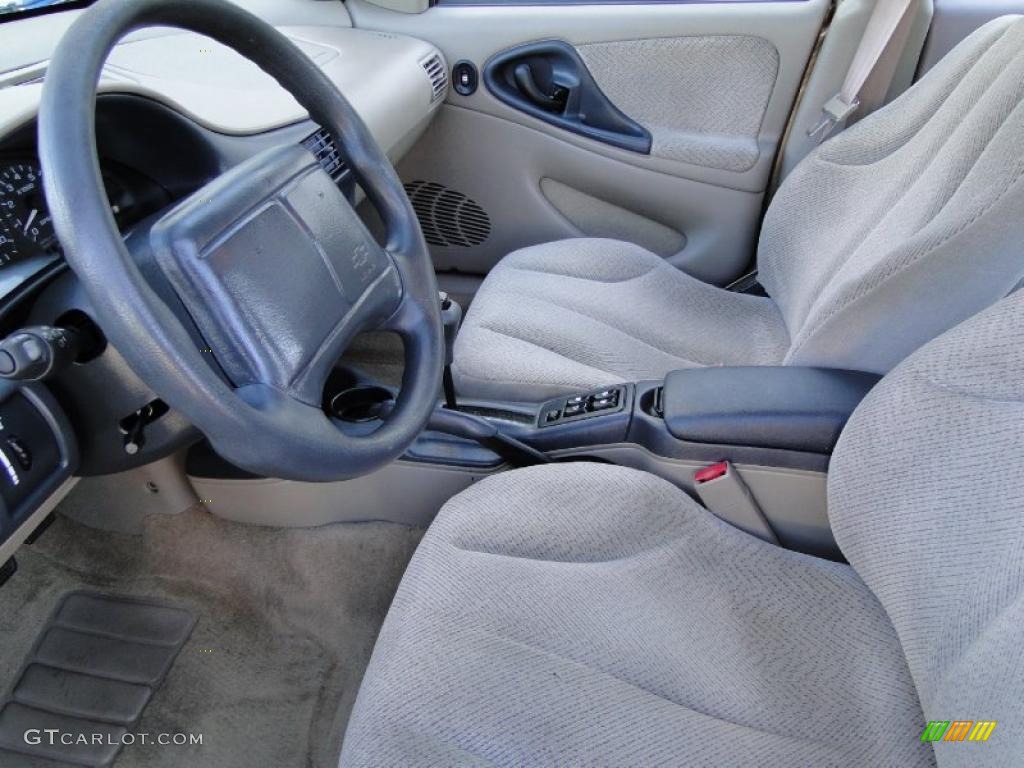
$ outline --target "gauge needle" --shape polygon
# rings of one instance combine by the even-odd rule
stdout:
[[[24,226],[23,234],[27,235],[30,228],[32,224],[38,213],[38,209],[33,209],[30,214]]]

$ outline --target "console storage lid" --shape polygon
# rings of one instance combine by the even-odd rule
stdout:
[[[763,367],[728,367],[688,369],[671,372],[666,378],[662,400],[664,417],[668,431],[677,439],[693,442],[792,450],[829,455],[850,415],[880,377],[873,374],[845,370],[789,366]]]

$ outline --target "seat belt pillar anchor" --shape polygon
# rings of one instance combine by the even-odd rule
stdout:
[[[711,512],[721,519],[752,535],[778,545],[778,540],[752,493],[735,468],[730,462],[724,461],[696,470],[693,477],[694,489],[702,504]]]
[[[808,132],[808,136],[821,142],[830,136],[837,126],[849,118],[861,105],[860,99],[855,98],[848,103],[841,94],[837,94],[824,105],[820,119]]]

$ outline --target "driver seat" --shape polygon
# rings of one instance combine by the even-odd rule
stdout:
[[[470,306],[456,343],[453,372],[459,394],[467,398],[531,402],[626,381],[662,378],[673,369],[702,366],[797,365],[856,369],[883,374],[924,343],[1007,295],[1024,277],[1024,184],[1021,165],[1024,128],[1024,17],[999,18],[974,33],[901,97],[816,149],[787,178],[767,211],[758,248],[759,278],[769,296],[740,295],[700,281],[639,246],[613,240],[575,239],[535,246],[506,256],[490,273]]]
[[[917,352],[876,387],[853,416],[836,448],[829,479],[829,516],[848,566],[781,549],[725,524],[662,479],[630,469],[596,464],[558,464],[508,472],[476,484],[450,501],[427,532],[400,585],[367,670],[345,738],[341,766],[810,766],[1017,766],[1024,751],[1024,352],[1024,293],[1019,292]],[[986,744],[969,740],[975,726],[952,729],[965,740],[924,741],[928,721],[997,722]]]

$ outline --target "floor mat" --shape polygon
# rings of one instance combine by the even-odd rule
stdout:
[[[314,529],[284,530],[240,525],[222,521],[199,508],[174,516],[152,515],[146,518],[141,536],[96,531],[60,517],[35,544],[18,551],[19,570],[0,591],[0,689],[14,680],[55,603],[68,591],[87,589],[172,602],[195,614],[197,623],[160,689],[154,694],[134,732],[150,735],[124,746],[115,764],[119,768],[225,768],[257,766],[335,768],[345,724],[378,632],[400,577],[423,531],[385,523],[332,525]],[[159,744],[154,740],[161,734],[186,734],[186,744]]]
[[[101,768],[112,764],[125,738],[137,724],[147,703],[164,679],[196,623],[194,615],[174,605],[83,591],[65,594],[38,638],[9,696],[0,709],[0,763],[8,767],[20,764],[23,755],[47,758],[73,764]],[[38,737],[24,738],[32,728],[44,731]],[[63,735],[58,739],[47,738],[55,730]]]

